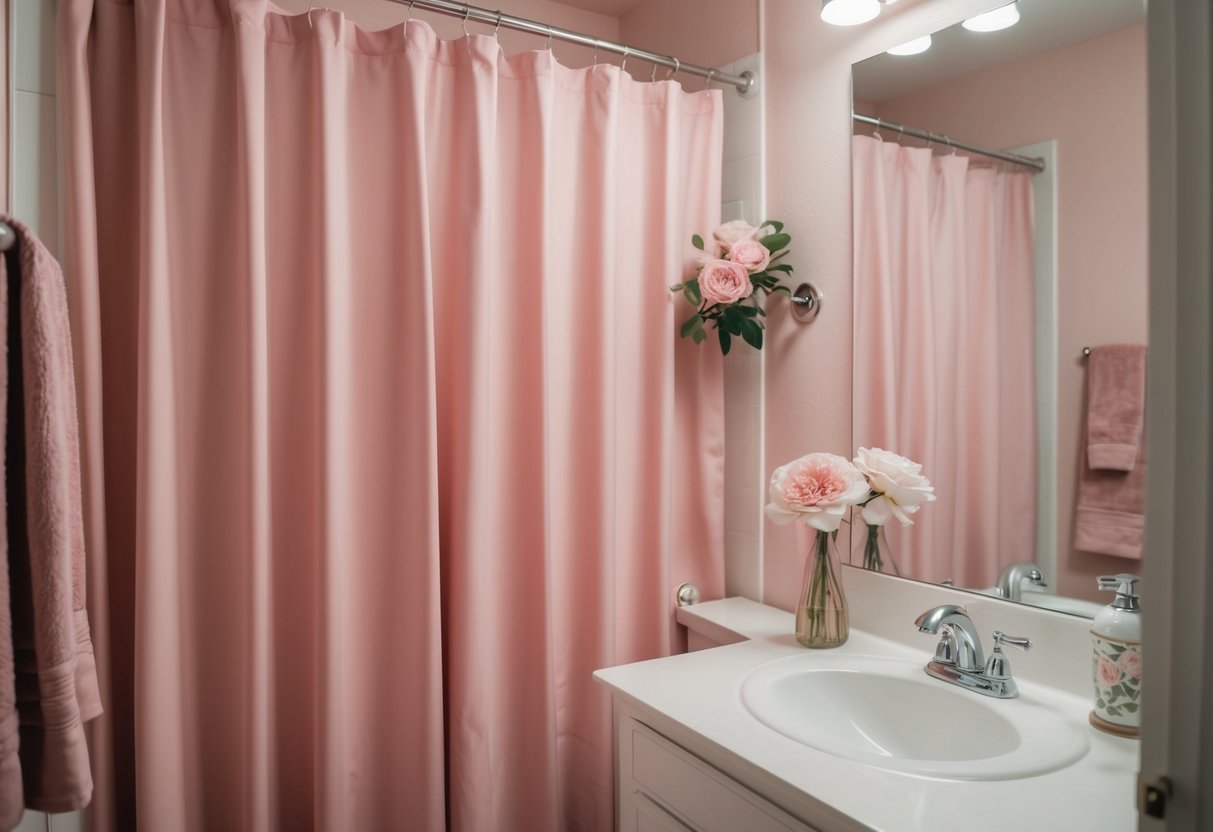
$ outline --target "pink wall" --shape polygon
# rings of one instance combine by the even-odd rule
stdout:
[[[623,42],[663,54],[672,54],[681,60],[706,66],[720,66],[759,51],[759,0],[644,0],[620,17],[620,37]],[[688,82],[694,89],[694,81]]]
[[[1051,139],[1057,140],[1059,356],[1058,373],[1058,590],[1061,594],[1098,600],[1094,576],[1134,568],[1131,561],[1071,549],[1077,477],[1083,459],[1081,443],[1084,414],[1085,369],[1080,357],[1083,345],[1147,341],[1147,114],[1145,26],[1141,24],[879,104],[880,116],[994,147],[1010,147]]]
[[[851,298],[851,64],[915,37],[935,31],[1001,4],[1002,0],[902,0],[869,24],[849,29],[823,24],[817,0],[765,0],[762,30],[767,102],[767,214],[784,221],[794,240],[794,261],[798,277],[815,281],[825,294],[822,316],[806,327],[788,317],[785,305],[772,304],[766,362],[766,471],[811,450],[851,454],[852,307]],[[808,542],[794,527],[767,523],[764,558],[764,601],[789,610],[795,604]]]
[[[611,40],[619,38],[619,21],[613,17],[579,9],[549,0],[499,0],[491,6],[508,13]],[[312,5],[317,8],[327,7],[343,11],[349,19],[370,30],[384,29],[404,21],[408,6],[386,0],[313,0]],[[545,37],[502,29],[500,33],[501,43],[507,54],[545,48]],[[462,36],[462,24],[460,19],[418,10],[412,16],[428,21],[442,39],[452,39]],[[593,51],[573,44],[554,42],[553,49],[560,61],[568,66],[584,66],[592,63]],[[276,5],[291,13],[305,12],[309,7],[309,0],[275,0]],[[467,28],[471,33],[490,34],[493,26],[471,22]],[[477,3],[483,7],[491,4]],[[604,53],[601,60],[608,60]]]

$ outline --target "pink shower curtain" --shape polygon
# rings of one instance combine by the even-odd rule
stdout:
[[[887,526],[890,545],[903,574],[931,581],[951,579],[963,587],[990,587],[1006,563],[1036,559],[1036,401],[1034,331],[1034,259],[1032,187],[1029,173],[979,165],[964,155],[932,156],[931,151],[857,135],[853,140],[855,327],[854,350],[854,439],[857,446],[887,448],[921,463],[936,489],[937,500],[914,516],[914,525],[903,529],[894,521]]]
[[[666,289],[687,267],[687,239],[718,220],[722,120],[720,92],[685,94],[676,83],[637,83],[610,66],[571,71],[542,51],[504,58],[491,35],[441,43],[423,22],[367,33],[332,11],[285,17],[263,0],[64,0],[59,29],[70,277],[79,359],[93,599],[110,646],[101,656],[112,716],[92,739],[98,786],[95,828],[166,830],[442,830],[513,830],[610,830],[612,823],[611,710],[591,670],[677,650],[671,600],[678,582],[694,580],[709,597],[722,593],[722,372],[719,356],[676,339],[676,302]]]

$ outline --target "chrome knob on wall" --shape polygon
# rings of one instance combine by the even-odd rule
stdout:
[[[799,285],[791,297],[792,307],[792,314],[795,319],[802,322],[810,322],[816,319],[820,312],[824,298],[823,294],[814,284],[806,282]]]

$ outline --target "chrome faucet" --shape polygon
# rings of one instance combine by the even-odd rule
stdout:
[[[934,658],[924,667],[927,674],[943,681],[961,686],[982,694],[999,698],[1012,698],[1018,695],[1017,685],[1011,675],[1010,663],[1001,649],[1003,643],[1025,651],[1032,647],[1030,639],[1007,636],[1000,631],[995,631],[993,651],[987,663],[984,658],[980,637],[966,610],[958,605],[947,604],[935,607],[925,612],[914,621],[921,632],[940,635]]]
[[[1013,601],[1020,602],[1022,597],[1022,582],[1026,580],[1033,585],[1041,587],[1047,586],[1042,573],[1035,564],[1028,562],[1016,562],[1005,567],[1000,573],[996,587],[999,595]]]

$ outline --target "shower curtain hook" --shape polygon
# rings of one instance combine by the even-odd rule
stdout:
[[[718,71],[714,68],[709,68],[703,88],[705,91],[709,89],[714,75]]]
[[[594,38],[594,44],[593,61],[592,66],[597,66],[599,62],[599,53],[600,41],[598,38]]]
[[[493,34],[495,38],[499,38],[499,32],[502,22],[503,13],[499,8],[496,12],[496,22]]]
[[[672,59],[674,62],[674,67],[667,73],[666,80],[671,80],[677,75],[680,70],[680,60],[674,56]]]
[[[551,52],[552,48],[552,44],[553,30],[551,24],[546,24],[547,31],[546,46],[547,51]]]
[[[408,40],[408,27],[411,20],[411,16],[416,0],[410,0],[407,5],[406,18],[403,25],[404,27],[404,44],[407,48]]]
[[[658,68],[658,64],[654,63],[652,67],[651,77],[650,78],[650,82],[655,82]]]
[[[470,13],[470,6],[464,3],[464,14],[462,20],[462,28],[465,37],[470,36],[467,26],[468,20]]]
[[[624,53],[623,60],[620,67],[622,71],[626,73],[626,67],[628,59],[630,55],[630,47],[626,45],[624,47]]]

